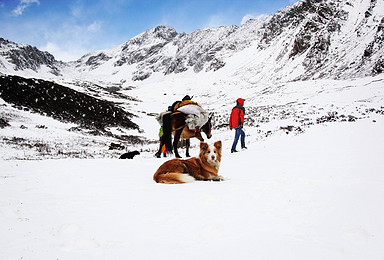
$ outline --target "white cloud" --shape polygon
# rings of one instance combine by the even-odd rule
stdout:
[[[87,27],[87,29],[88,31],[93,33],[96,32],[100,31],[102,23],[99,21],[95,21]]]
[[[39,48],[54,55],[57,60],[66,61],[73,61],[78,59],[89,52],[99,49],[99,45],[101,41],[99,33],[103,31],[102,22],[98,21],[95,21],[89,24],[84,25],[80,25],[71,21],[60,25],[59,29],[53,30],[49,29],[44,32],[44,37],[45,41]],[[108,42],[109,39],[104,39],[103,42]]]
[[[22,15],[25,9],[31,5],[35,3],[35,4],[39,5],[40,4],[39,0],[20,0],[19,4],[12,12],[13,15],[18,16]]]
[[[83,6],[82,6],[77,3],[75,5],[71,7],[71,15],[76,18],[81,18],[83,15]]]
[[[241,23],[242,25],[246,23],[249,19],[263,20],[269,15],[265,14],[247,14],[242,18]]]

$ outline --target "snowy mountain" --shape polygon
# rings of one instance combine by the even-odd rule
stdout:
[[[241,56],[242,65],[239,72],[250,70],[258,80],[298,80],[326,78],[343,79],[358,76],[376,75],[382,71],[384,53],[381,47],[383,43],[383,4],[379,1],[302,1],[288,7],[263,21],[252,20],[240,27],[234,26],[230,27],[208,28],[195,31],[190,34],[178,34],[170,27],[159,27],[150,30],[138,36],[121,46],[114,54],[103,52],[97,53],[84,57],[77,66],[97,70],[97,67],[89,67],[89,61],[99,56],[110,59],[114,67],[129,65],[134,67],[132,80],[142,80],[148,77],[153,73],[159,72],[165,75],[172,73],[181,73],[191,69],[195,72],[218,70],[232,62],[231,57],[235,59],[245,49],[251,49],[253,55]]]
[[[55,60],[54,56],[47,52],[40,51],[35,47],[25,44],[19,44],[0,38],[0,71],[5,73],[23,71],[32,71],[38,73],[45,68],[48,69],[49,73],[57,76],[59,75],[60,67],[64,63]]]
[[[16,73],[28,69],[37,71],[43,67],[49,68],[51,74],[69,76],[80,78],[79,74],[93,78],[97,75],[102,75],[112,82],[127,81],[132,82],[145,80],[157,73],[163,75],[183,73],[190,70],[196,73],[216,71],[229,66],[235,74],[252,73],[251,81],[277,81],[319,79],[343,79],[381,74],[384,67],[384,50],[383,45],[384,23],[384,5],[382,1],[372,0],[354,0],[350,1],[338,0],[310,0],[297,2],[262,21],[252,20],[241,26],[222,27],[197,30],[189,34],[178,33],[171,27],[161,26],[148,30],[113,49],[93,52],[85,55],[77,61],[66,63],[56,62],[52,56],[45,52],[39,52],[35,47],[20,45],[2,40],[0,44],[1,55],[0,68],[3,73]],[[239,64],[233,60],[242,60]]]

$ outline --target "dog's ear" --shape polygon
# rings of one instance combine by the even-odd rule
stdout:
[[[208,144],[204,142],[200,142],[200,150],[203,151],[207,150],[209,146],[208,145]]]
[[[220,141],[216,141],[214,144],[214,145],[216,148],[217,149],[221,152],[222,146],[222,142]]]

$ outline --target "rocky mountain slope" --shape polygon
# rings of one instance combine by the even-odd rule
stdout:
[[[72,64],[76,69],[93,74],[102,72],[109,68],[117,78],[130,75],[127,80],[144,80],[156,73],[164,75],[182,73],[190,70],[196,73],[213,71],[217,71],[241,57],[241,64],[236,64],[238,73],[245,71],[251,71],[257,79],[270,81],[318,79],[323,78],[342,79],[380,74],[383,70],[384,3],[376,0],[330,1],[312,0],[298,2],[268,17],[265,21],[251,20],[239,27],[235,26],[203,29],[194,31],[190,34],[178,33],[170,27],[160,26],[146,31],[113,50],[91,53]]]
[[[34,47],[12,43],[5,40],[0,40],[0,71],[4,73],[17,73],[27,69],[38,72],[43,67],[49,68],[48,74],[79,78],[83,77],[94,78],[99,75],[113,82],[125,81],[132,82],[145,80],[156,74],[165,75],[183,73],[190,70],[196,73],[217,71],[227,67],[239,74],[245,71],[251,71],[255,80],[281,81],[329,78],[342,79],[381,74],[384,67],[384,50],[383,46],[384,28],[384,5],[382,1],[374,0],[308,0],[297,2],[262,21],[250,20],[240,27],[236,26],[200,29],[188,34],[176,32],[172,27],[160,26],[146,31],[114,49],[94,52],[85,55],[77,61],[66,63],[58,62],[48,53],[39,51]]]
[[[60,67],[65,64],[56,60],[50,53],[41,51],[35,47],[25,44],[19,44],[0,38],[0,71],[5,73],[14,71],[12,72],[24,71],[29,70],[38,73],[45,67],[48,68],[49,73],[58,76],[60,73]]]
[[[52,117],[59,120],[66,122],[78,123],[82,127],[105,132],[107,127],[123,127],[129,129],[140,129],[137,125],[131,121],[133,114],[125,111],[118,107],[113,103],[105,100],[95,98],[60,85],[47,81],[35,79],[27,79],[16,76],[0,76],[0,97],[6,102],[12,104],[21,109],[25,109]]]

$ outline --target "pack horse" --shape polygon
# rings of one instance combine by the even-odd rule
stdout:
[[[157,157],[160,157],[161,153],[161,148],[164,144],[168,152],[172,152],[172,149],[177,158],[181,158],[178,152],[178,144],[181,138],[186,140],[186,156],[190,157],[189,151],[191,138],[196,138],[202,142],[205,141],[201,134],[201,131],[205,133],[208,139],[212,136],[211,132],[212,126],[211,122],[212,114],[209,117],[208,121],[200,128],[198,130],[194,129],[193,130],[189,129],[186,120],[186,115],[183,113],[178,111],[173,113],[168,113],[163,116],[163,135],[160,146],[159,150],[156,154]],[[172,143],[172,135],[174,135],[174,139]]]

